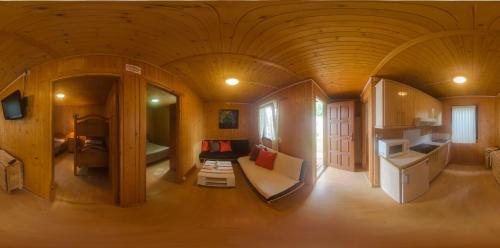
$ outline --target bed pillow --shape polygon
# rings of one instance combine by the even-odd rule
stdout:
[[[229,141],[220,141],[220,152],[232,152],[231,142]]]
[[[210,150],[209,142],[207,140],[203,140],[202,143],[201,151],[204,152],[209,152]]]
[[[219,152],[220,148],[220,146],[219,141],[210,141],[210,152]]]
[[[261,148],[257,145],[255,145],[252,150],[250,154],[249,159],[251,161],[256,161],[260,150]]]
[[[273,170],[274,164],[275,158],[276,160],[277,153],[269,152],[265,150],[261,149],[259,152],[257,159],[255,163],[257,165],[264,168],[271,170]]]

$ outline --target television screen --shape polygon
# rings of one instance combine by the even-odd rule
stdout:
[[[21,94],[19,90],[18,90],[6,97],[1,101],[3,110],[4,117],[6,120],[10,120],[19,119],[23,118],[23,106]]]

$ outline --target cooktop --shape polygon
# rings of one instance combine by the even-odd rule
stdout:
[[[426,154],[431,152],[440,146],[429,144],[420,144],[412,147],[409,149],[417,152],[424,153]]]

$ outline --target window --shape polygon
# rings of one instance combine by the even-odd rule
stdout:
[[[452,143],[476,143],[477,135],[476,106],[452,106]]]
[[[261,143],[263,139],[269,139],[272,143],[272,148],[275,149],[277,148],[277,105],[275,101],[266,103],[260,106],[259,111],[259,128]]]

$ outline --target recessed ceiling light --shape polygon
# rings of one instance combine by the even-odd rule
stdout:
[[[62,93],[58,93],[57,95],[56,93],[56,97],[60,99],[63,99],[65,96],[66,95]]]
[[[468,79],[464,76],[457,76],[453,78],[453,82],[457,84],[464,84],[467,80]]]
[[[155,98],[150,101],[153,103],[158,103],[159,101],[159,99]]]
[[[239,82],[239,80],[235,78],[229,78],[225,80],[226,84],[233,86],[238,84]]]

